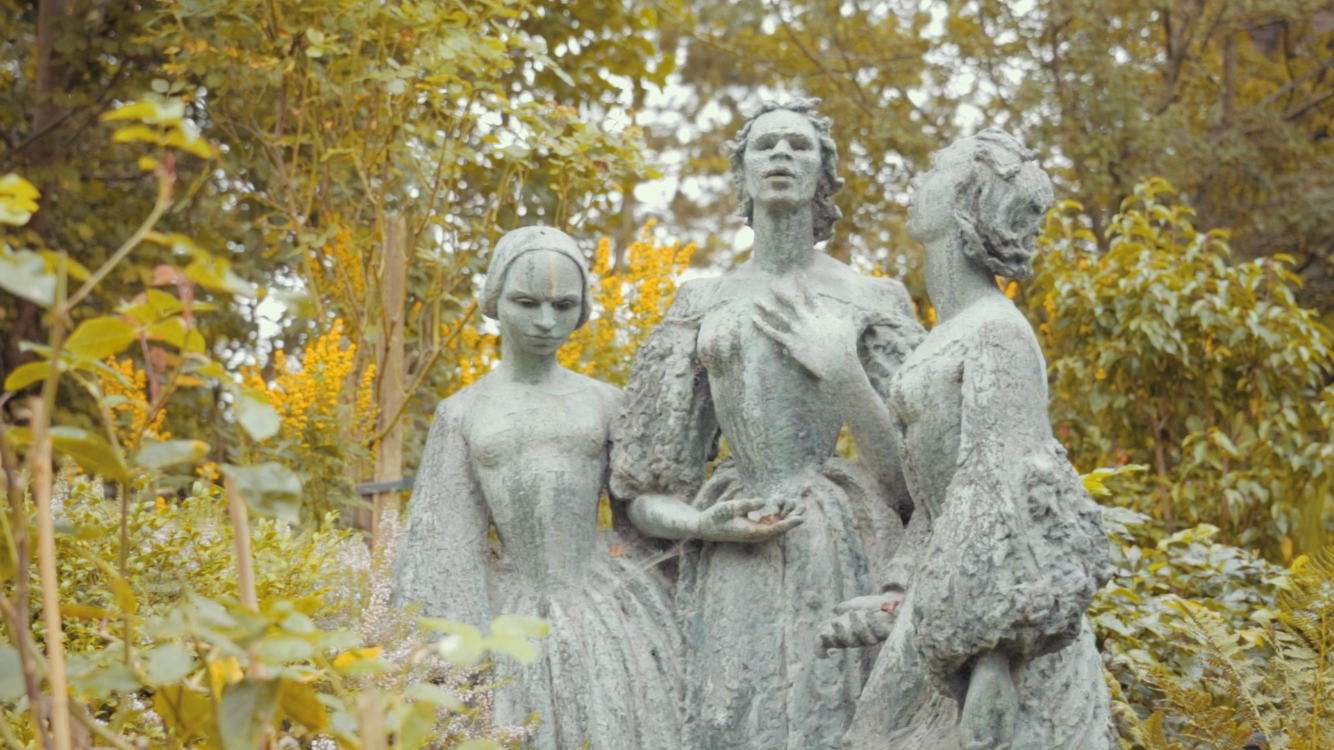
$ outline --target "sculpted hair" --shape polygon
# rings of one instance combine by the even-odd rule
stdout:
[[[787,110],[804,116],[813,126],[818,137],[822,168],[814,199],[814,230],[816,243],[828,240],[833,236],[833,224],[843,216],[831,197],[844,185],[844,180],[837,175],[838,149],[831,136],[832,120],[818,115],[815,111],[821,100],[817,98],[800,98],[783,103],[767,100],[762,103],[758,111],[749,116],[733,140],[726,143],[734,182],[739,194],[741,205],[738,215],[743,216],[749,225],[753,224],[754,200],[747,192],[744,175],[744,156],[752,126],[763,115],[780,110]]]
[[[587,322],[591,309],[589,290],[590,273],[587,261],[574,239],[567,234],[551,227],[539,226],[530,226],[511,230],[498,240],[490,258],[487,275],[480,300],[481,311],[487,318],[498,319],[499,302],[508,270],[519,257],[529,252],[544,250],[569,258],[578,266],[583,282],[581,312],[576,328],[581,327]]]
[[[997,127],[990,127],[973,136],[962,139],[932,155],[933,173],[941,172],[952,173],[954,189],[953,214],[962,235],[964,252],[972,259],[983,264],[996,275],[1014,279],[1024,279],[1033,275],[1031,237],[1019,236],[1012,231],[997,209],[1002,191],[1022,191],[1046,211],[1054,204],[1054,196],[1050,179],[1038,164],[1039,152],[1028,148],[1014,136]],[[923,176],[915,179],[914,183],[924,180]]]

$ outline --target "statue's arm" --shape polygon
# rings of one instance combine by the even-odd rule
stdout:
[[[424,603],[423,613],[477,625],[490,621],[488,594],[490,521],[484,498],[472,474],[463,427],[464,392],[442,402],[436,411],[408,505],[405,532],[398,548],[394,564],[395,602],[399,607],[416,600]]]
[[[888,403],[892,378],[902,364],[925,337],[926,331],[916,319],[911,300],[902,284],[892,279],[877,279],[873,305],[882,316],[862,333],[857,346],[858,358],[868,381],[882,406]],[[905,515],[912,511],[912,502],[901,469],[900,429],[891,420],[886,407],[872,413],[861,412],[851,418],[845,413],[845,419],[867,466],[899,513]]]
[[[629,519],[640,531],[650,536],[672,539],[697,537],[697,511],[688,504],[704,480],[705,466],[711,455],[718,430],[706,374],[696,352],[701,293],[690,283],[682,287],[663,321],[650,333],[637,353],[612,431],[610,490],[612,495],[629,503]]]
[[[744,499],[719,502],[702,512],[691,504],[704,481],[706,464],[714,455],[719,430],[706,372],[697,354],[696,343],[710,280],[684,283],[662,323],[651,332],[637,354],[612,433],[610,490],[613,496],[629,503],[628,514],[632,524],[644,534],[660,538],[747,542],[763,541],[796,526],[803,520],[795,500],[778,510],[790,516],[768,525],[747,520],[746,514],[766,507],[764,501]]]

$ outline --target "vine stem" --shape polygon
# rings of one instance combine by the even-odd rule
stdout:
[[[134,746],[126,742],[124,738],[118,735],[89,715],[82,707],[78,707],[73,712],[74,717],[89,730],[103,740],[119,750],[135,750]]]
[[[151,212],[131,236],[118,248],[116,252],[81,285],[78,290],[56,309],[56,318],[61,319],[66,317],[71,309],[94,289],[99,282],[122,260],[144,240],[170,206],[175,182],[175,174],[171,167],[171,152],[167,151],[168,168],[166,174],[160,177],[159,182],[157,199]]]
[[[33,482],[33,494],[36,502],[39,545],[39,568],[44,618],[47,630],[46,645],[49,681],[52,695],[52,709],[50,719],[55,750],[71,750],[70,713],[68,688],[66,677],[57,574],[55,538],[52,508],[52,445],[47,423],[45,405],[39,397],[30,401],[34,430],[32,470]]]

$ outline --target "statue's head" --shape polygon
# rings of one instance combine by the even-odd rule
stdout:
[[[837,176],[837,148],[831,136],[831,119],[819,116],[815,111],[820,99],[795,99],[785,103],[765,101],[757,112],[747,119],[733,141],[727,143],[733,176],[741,201],[740,213],[751,225],[757,200],[764,204],[811,203],[814,211],[814,235],[817,242],[832,238],[834,223],[842,216],[832,197],[843,185],[843,180]],[[793,174],[782,174],[785,169]]]
[[[975,262],[984,264],[993,274],[1014,279],[1024,279],[1032,275],[1033,242],[1054,199],[1051,181],[1037,162],[1039,154],[1002,129],[993,127],[958,141],[932,155],[932,170],[914,179],[907,228],[910,235],[925,245],[947,232],[959,231],[965,254]]]
[[[531,351],[554,354],[573,332],[587,321],[590,312],[589,273],[586,260],[572,237],[551,227],[531,226],[513,230],[501,237],[492,254],[480,301],[482,314],[499,322],[503,337]]]

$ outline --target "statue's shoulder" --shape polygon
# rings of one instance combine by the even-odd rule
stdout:
[[[863,274],[844,264],[831,258],[826,258],[824,272],[836,274],[847,289],[851,290],[854,303],[866,309],[907,315],[915,319],[915,314],[911,297],[906,288],[899,280],[888,277],[880,277]]]
[[[959,321],[965,325],[962,336],[972,348],[998,348],[1022,354],[1043,361],[1040,345],[1030,322],[1011,300],[997,296],[980,302],[967,309],[967,316]]]
[[[461,420],[473,407],[478,397],[486,388],[488,381],[492,378],[492,373],[487,373],[473,383],[459,390],[438,402],[434,414],[434,420],[439,423],[441,419],[457,421]]]
[[[621,388],[588,375],[567,369],[565,377],[582,392],[590,394],[600,405],[614,413],[618,410],[623,393]]]
[[[667,315],[667,320],[685,321],[696,320],[704,315],[714,304],[724,277],[694,278],[684,282],[677,289],[670,309]]]

